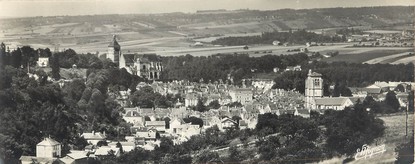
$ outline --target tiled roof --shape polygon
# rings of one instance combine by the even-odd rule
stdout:
[[[131,110],[129,112],[128,110],[124,116],[125,117],[141,117],[139,113],[139,112]]]
[[[97,140],[101,140],[106,139],[106,136],[100,132],[95,132],[93,133],[84,133],[80,136],[83,136],[86,140],[90,139]]]
[[[345,97],[331,97],[329,98],[315,98],[315,104],[318,105],[325,105],[340,106],[344,104],[349,98]]]
[[[135,137],[142,138],[152,139],[156,139],[156,132],[137,132],[135,136]]]
[[[145,122],[146,126],[165,126],[165,121],[147,121]]]
[[[119,148],[113,148],[105,146],[101,146],[103,147],[100,147],[96,150],[95,155],[109,155],[109,153],[112,149],[114,152],[114,154],[118,154]]]

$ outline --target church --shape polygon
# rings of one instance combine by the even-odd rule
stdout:
[[[112,40],[108,46],[107,57],[109,59],[114,63],[118,64],[119,68],[125,68],[129,73],[151,80],[156,80],[160,79],[161,73],[163,69],[161,58],[155,54],[142,54],[132,53],[122,54],[121,47],[117,40],[116,35],[114,35]]]
[[[350,98],[348,97],[323,97],[324,90],[323,89],[323,82],[322,75],[318,73],[314,72],[310,69],[308,73],[308,76],[305,82],[305,108],[309,110],[325,110],[329,109],[338,110],[342,110],[347,107],[353,106],[354,104]]]

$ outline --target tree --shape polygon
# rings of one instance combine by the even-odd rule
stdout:
[[[194,110],[201,112],[204,112],[209,110],[204,104],[202,99],[198,99],[198,103],[197,104],[194,108]]]
[[[50,63],[49,61],[52,71],[52,78],[56,79],[60,79],[60,72],[59,57],[57,54],[53,54],[50,58]]]
[[[239,102],[233,102],[228,105],[230,107],[242,107],[243,105]]]
[[[195,156],[195,159],[196,163],[206,163],[210,161],[213,161],[221,159],[219,158],[219,154],[216,152],[212,152],[208,150],[204,150],[202,151]]]
[[[217,109],[221,107],[221,105],[220,105],[218,100],[213,100],[215,101],[211,101],[208,106],[208,108],[213,109]]]
[[[75,150],[83,150],[88,144],[87,139],[86,141],[83,137],[77,136],[76,136],[73,142],[73,143]]]
[[[165,125],[166,123],[165,127],[166,129],[170,129],[170,123],[171,119],[168,117],[164,118],[163,121],[165,121]]]
[[[351,155],[355,153],[357,148],[361,147],[364,144],[369,144],[374,141],[374,139],[379,137],[383,135],[385,130],[384,123],[383,121],[377,118],[373,114],[369,114],[362,106],[355,106],[355,109],[347,108],[341,111],[328,110],[324,112],[324,117],[323,123],[326,127],[327,143],[326,148],[331,151],[335,152],[341,155],[345,154],[347,155]]]
[[[163,153],[173,153],[171,154],[175,153],[171,150],[173,150],[174,145],[173,141],[169,138],[165,137],[161,137],[160,140],[160,145],[157,149],[157,151],[161,151]]]
[[[242,155],[241,157],[241,153],[236,146],[232,145],[234,146],[230,146],[228,150],[229,155],[228,159],[229,157],[229,162],[236,163],[244,159]]]
[[[396,93],[392,91],[389,91],[386,95],[384,102],[386,104],[391,107],[393,107],[391,108],[395,111],[398,111],[400,107],[400,104],[397,98],[396,97]]]
[[[405,87],[401,84],[397,85],[397,87],[393,90],[396,91],[401,92],[405,92]]]
[[[116,144],[116,148],[119,148],[121,154],[123,154],[124,153],[122,145],[120,142],[117,142]]]
[[[193,125],[199,125],[199,127],[203,127],[203,120],[199,118],[195,117],[191,116],[193,117],[183,118],[184,123],[185,122],[186,123],[191,123]]]

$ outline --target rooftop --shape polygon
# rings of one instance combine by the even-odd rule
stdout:
[[[43,138],[45,139],[36,145],[38,146],[51,146],[60,145],[60,143],[53,139],[49,137],[47,138]]]

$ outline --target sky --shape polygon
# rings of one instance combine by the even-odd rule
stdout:
[[[40,16],[73,15],[89,15],[112,14],[150,13],[158,13],[181,12],[189,13],[199,10],[225,9],[229,10],[244,9],[274,10],[286,8],[298,9],[319,8],[342,7],[380,6],[411,6],[415,5],[415,0],[0,0],[0,17],[25,17]]]

